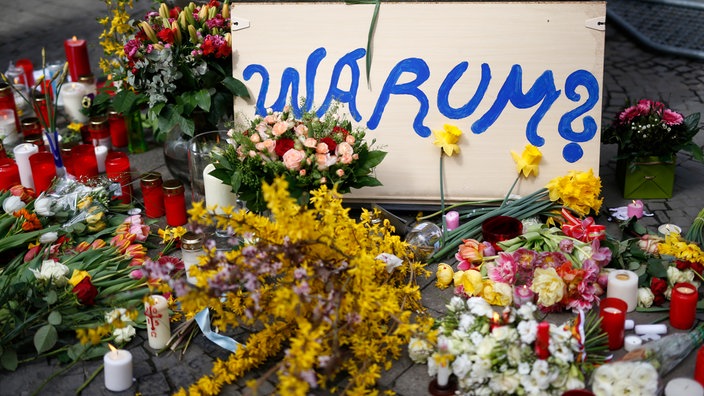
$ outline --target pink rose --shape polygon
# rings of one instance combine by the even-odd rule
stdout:
[[[281,121],[279,121],[274,125],[272,129],[272,133],[276,136],[280,136],[284,134],[287,131],[288,127],[288,123]]]
[[[273,125],[277,120],[275,116],[270,114],[271,115],[267,115],[264,119],[264,121],[266,124]]]
[[[305,157],[305,152],[301,150],[289,149],[282,157],[283,162],[287,169],[292,170],[296,170],[300,169],[301,163]]]
[[[301,136],[307,136],[308,132],[308,130],[307,126],[303,124],[300,124],[295,127],[295,131],[296,135]]]
[[[259,134],[257,133],[255,133],[251,135],[249,139],[250,139],[250,141],[256,144],[257,143],[261,142],[261,138]]]
[[[345,138],[345,142],[346,142],[351,145],[355,143],[356,139],[353,135],[347,135]]]
[[[313,138],[306,138],[303,144],[306,147],[311,148],[315,148],[317,144],[317,140]]]
[[[328,145],[325,143],[321,143],[323,142],[316,144],[316,153],[319,154],[327,154],[329,151]]]
[[[274,140],[270,139],[266,139],[263,143],[266,150],[270,153],[274,153],[275,151],[276,142]]]
[[[345,155],[347,154],[340,156],[340,162],[343,164],[349,164],[353,162],[354,157],[351,155]]]
[[[347,155],[351,156],[354,152],[353,148],[350,144],[346,142],[341,142],[343,143],[338,144],[335,151],[335,154],[339,156]]]
[[[337,162],[337,158],[336,156],[332,156],[328,154],[322,154],[318,153],[320,154],[316,154],[316,159],[317,165],[319,170],[324,170],[335,164]]]
[[[337,176],[341,177],[344,176],[344,172],[345,173],[343,169],[338,169],[336,172]]]

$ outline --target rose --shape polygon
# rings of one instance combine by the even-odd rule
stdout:
[[[296,170],[300,169],[301,163],[305,157],[305,152],[301,150],[296,150],[292,148],[285,152],[282,158],[284,164],[287,169],[292,170]]]
[[[488,301],[491,305],[506,306],[511,304],[513,296],[513,290],[510,284],[499,282],[494,282],[490,280],[486,280],[483,282],[482,297]]]
[[[539,268],[535,269],[533,283],[531,287],[532,291],[538,294],[538,303],[547,307],[551,306],[561,301],[565,294],[565,285],[563,281],[557,273],[555,269],[551,267],[549,268]]]
[[[90,278],[90,274],[87,271],[74,269],[74,270],[71,277],[68,281],[69,284],[75,287],[78,284],[86,277]]]
[[[652,278],[651,281],[650,288],[654,296],[653,304],[658,305],[662,305],[666,301],[665,292],[667,289],[667,282],[660,278]]]
[[[275,123],[272,129],[272,133],[276,136],[280,136],[284,134],[287,131],[288,127],[288,123],[283,121],[278,121],[280,122]]]
[[[93,285],[89,276],[85,276],[71,291],[77,296],[78,301],[82,304],[88,306],[92,306],[96,304],[94,300],[98,293],[97,288]]]
[[[67,266],[52,259],[42,261],[39,272],[35,269],[30,269],[38,280],[48,282],[52,280],[55,285],[60,287],[65,286],[68,280],[66,276],[70,270]]]
[[[651,289],[646,287],[642,287],[638,289],[638,306],[648,308],[652,306],[655,297]]]
[[[21,198],[17,196],[11,195],[4,200],[2,206],[5,213],[12,214],[17,211],[25,207],[25,203],[21,199]]]
[[[329,151],[330,152],[336,152],[337,144],[332,138],[328,137],[325,137],[321,139],[320,142],[326,144]]]
[[[276,141],[275,149],[275,153],[280,157],[283,157],[286,152],[291,149],[294,148],[295,143],[292,139],[284,138],[283,138]]]

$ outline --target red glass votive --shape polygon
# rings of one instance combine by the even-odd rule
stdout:
[[[609,297],[601,300],[600,305],[600,317],[602,318],[601,327],[606,334],[607,332],[609,349],[612,350],[616,350],[622,348],[624,343],[625,323],[628,306],[626,302],[617,298]]]
[[[175,227],[185,225],[187,222],[187,217],[185,197],[185,189],[183,185],[179,180],[172,179],[164,182],[163,186],[164,198],[164,204],[166,212],[166,221],[168,225]]]
[[[131,203],[132,196],[132,192],[130,168],[130,162],[127,154],[123,152],[114,151],[108,153],[105,162],[106,176],[111,180],[120,184],[121,188],[121,202],[127,204]]]
[[[71,155],[73,163],[73,174],[77,179],[94,177],[98,175],[98,170],[97,159],[95,153],[95,147],[91,144],[79,144],[71,149]]]
[[[537,331],[535,344],[534,348],[537,359],[546,359],[550,356],[549,347],[549,338],[550,336],[549,331],[550,327],[548,322],[540,322],[537,327]]]
[[[51,110],[49,104],[44,96],[44,95],[39,94],[34,97],[34,110],[36,114],[40,121],[40,125],[48,127],[50,124],[50,112],[54,112],[52,108]]]
[[[29,161],[34,182],[35,190],[38,194],[48,189],[56,175],[56,168],[54,162],[53,155],[48,152],[39,152],[29,156]]]
[[[686,283],[676,283],[672,289],[670,305],[670,323],[672,327],[684,330],[690,329],[694,323],[696,315],[696,307],[698,299],[698,291],[692,284]]]
[[[105,146],[109,149],[111,149],[111,139],[109,122],[107,116],[98,116],[96,117],[92,117],[90,120],[88,129],[92,143],[96,146],[100,145]]]
[[[24,70],[24,76],[22,77],[20,82],[24,84],[25,83],[30,88],[34,86],[35,82],[33,75],[34,69],[33,65],[30,59],[23,58],[16,61],[15,66],[20,67]]]
[[[698,382],[704,387],[704,345],[698,349],[697,355],[694,374],[694,379]]]
[[[41,135],[43,129],[38,118],[34,117],[26,117],[22,118],[21,125],[21,129],[22,135],[26,137],[32,135],[37,135],[37,134]]]
[[[73,158],[72,153],[72,148],[79,144],[76,142],[71,142],[67,143],[61,143],[61,152],[62,160],[66,172],[74,176]]]
[[[124,147],[128,145],[127,132],[127,127],[125,119],[122,114],[118,113],[115,111],[110,111],[108,115],[110,136],[113,147]]]
[[[18,166],[13,159],[9,158],[2,158],[0,161],[0,190],[9,190],[12,186],[16,185],[21,184]]]
[[[156,172],[149,172],[141,175],[140,184],[143,197],[146,217],[157,218],[164,216],[164,192],[162,187],[163,181],[160,173]]]
[[[10,85],[0,81],[0,109],[8,109],[13,110],[15,118],[16,128],[19,132],[21,129],[20,120],[18,112],[16,106],[14,98],[14,94]]]
[[[495,216],[488,219],[482,223],[482,235],[484,240],[490,242],[497,250],[501,250],[496,244],[501,241],[508,240],[521,235],[522,231],[522,222],[516,218],[508,216]]]

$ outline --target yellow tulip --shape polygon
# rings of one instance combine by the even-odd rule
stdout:
[[[455,272],[453,279],[455,287],[462,287],[465,294],[472,296],[477,296],[481,293],[483,286],[483,281],[482,276],[480,272],[475,270],[468,270],[466,271],[459,271]]]
[[[454,272],[451,266],[444,263],[440,263],[436,272],[437,282],[436,284],[438,288],[443,289],[447,288],[453,281]]]
[[[463,132],[462,132],[458,127],[448,124],[443,125],[443,130],[439,131],[432,131],[437,139],[432,143],[436,146],[439,147],[443,150],[446,155],[451,156],[455,153],[459,153],[460,151],[459,145],[457,144]]]
[[[79,283],[86,277],[91,278],[90,274],[87,271],[74,269],[71,278],[67,281],[74,287]]]
[[[534,176],[538,176],[539,167],[539,163],[542,157],[542,154],[536,146],[531,145],[527,145],[521,155],[511,150],[511,154],[516,164],[516,170],[526,178],[532,173]]]

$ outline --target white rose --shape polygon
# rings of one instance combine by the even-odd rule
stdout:
[[[630,380],[628,382],[645,393],[650,393],[654,394],[658,386],[658,374],[655,368],[650,363],[640,362],[633,366],[630,373]]]
[[[517,329],[520,336],[522,342],[526,344],[531,344],[535,341],[537,334],[537,321],[533,320],[526,320],[528,321],[523,321],[518,324]]]
[[[34,203],[34,209],[37,214],[45,217],[52,216],[56,213],[50,210],[53,204],[53,199],[43,196],[36,199]]]
[[[467,306],[472,314],[479,316],[484,316],[488,318],[492,318],[494,312],[490,305],[484,298],[480,297],[472,297],[467,300]]]
[[[12,214],[17,211],[25,207],[25,203],[17,196],[11,195],[4,200],[2,206],[5,213]]]
[[[42,234],[39,239],[39,243],[43,244],[47,244],[55,242],[58,238],[58,233],[56,232],[47,232],[43,234]]]
[[[130,325],[126,325],[128,326],[121,328],[117,328],[113,330],[113,334],[116,343],[124,343],[129,342],[136,333],[134,327]]]
[[[651,289],[647,287],[642,287],[638,289],[638,306],[648,308],[652,306],[654,299],[654,295]]]
[[[414,337],[411,337],[409,342],[408,349],[409,356],[414,363],[426,363],[428,358],[432,352],[432,346],[426,340]]]
[[[492,389],[497,393],[508,394],[514,394],[518,388],[520,384],[519,376],[517,374],[515,370],[508,370],[494,377],[494,380],[489,384]]]
[[[53,260],[44,260],[39,271],[31,269],[37,279],[43,281],[52,281],[57,286],[65,286],[69,280],[66,277],[70,269],[65,265]]]
[[[477,356],[483,359],[490,359],[493,351],[496,345],[497,341],[496,339],[489,337],[485,337],[482,341],[478,346],[476,352]]]

